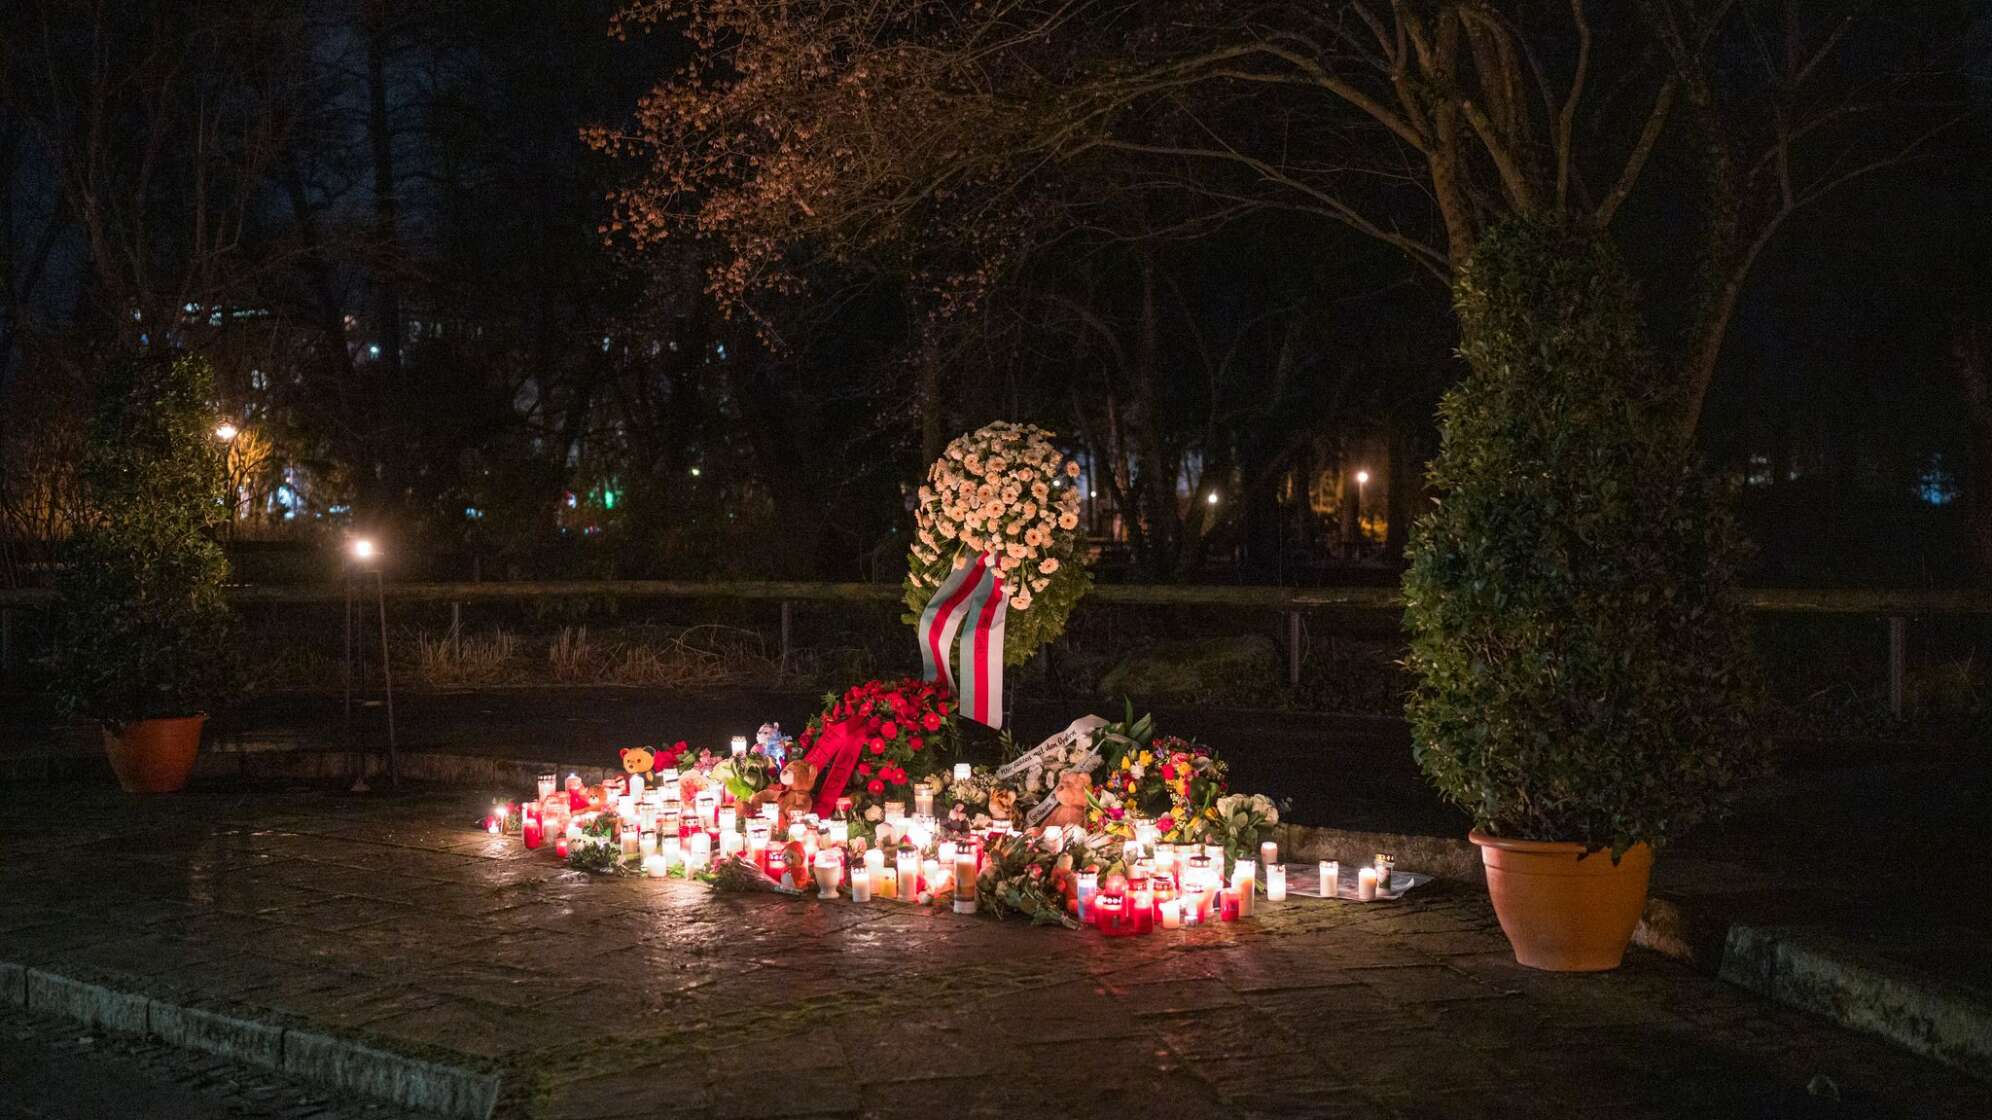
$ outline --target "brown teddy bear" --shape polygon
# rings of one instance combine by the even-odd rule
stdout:
[[[784,835],[790,823],[803,817],[813,810],[814,800],[811,791],[818,776],[816,766],[802,759],[794,759],[785,764],[779,776],[780,785],[771,785],[755,793],[746,804],[744,815],[749,819],[759,817],[763,804],[774,803],[779,809],[778,827]]]
[[[1043,823],[1048,826],[1083,826],[1086,822],[1091,786],[1090,774],[1084,771],[1075,770],[1062,773],[1053,794],[1058,806],[1052,810]]]

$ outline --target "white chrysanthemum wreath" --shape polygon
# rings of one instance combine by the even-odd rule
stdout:
[[[1084,543],[1078,530],[1081,499],[1076,482],[1081,469],[1054,446],[1051,433],[1034,426],[999,421],[955,439],[929,470],[928,481],[918,492],[915,539],[910,549],[905,599],[911,623],[950,574],[984,552],[995,556],[1010,603],[1003,661],[1016,666],[1062,633],[1071,610],[1091,585]]]

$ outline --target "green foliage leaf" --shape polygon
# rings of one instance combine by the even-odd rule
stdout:
[[[1658,845],[1722,810],[1732,788],[1764,769],[1768,751],[1752,720],[1761,694],[1735,578],[1748,550],[1720,492],[1700,473],[1682,437],[1678,397],[1643,346],[1636,293],[1607,241],[1543,223],[1518,221],[1489,232],[1459,276],[1455,292],[1470,375],[1441,402],[1442,444],[1430,477],[1441,498],[1413,528],[1404,585],[1415,687],[1407,704],[1416,759],[1440,792],[1490,832],[1511,837],[1577,841],[1619,852],[1640,841]]]

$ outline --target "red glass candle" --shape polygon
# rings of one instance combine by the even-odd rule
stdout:
[[[1236,889],[1227,889],[1219,892],[1220,919],[1226,922],[1237,921],[1240,917],[1242,901],[1240,891]]]
[[[1146,934],[1152,932],[1156,921],[1155,893],[1145,886],[1130,895],[1130,913],[1134,921],[1136,934]]]
[[[558,834],[555,838],[554,848],[557,858],[564,860],[568,859],[571,851],[569,838],[564,834]]]
[[[532,850],[541,847],[543,842],[543,827],[541,819],[537,812],[529,811],[522,824],[522,837],[525,849]]]
[[[1094,923],[1103,935],[1111,937],[1129,936],[1138,932],[1134,915],[1130,912],[1129,899],[1124,893],[1103,893],[1091,900],[1090,907]]]

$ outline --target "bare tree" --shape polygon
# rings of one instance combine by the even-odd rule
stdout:
[[[1489,224],[1511,214],[1549,214],[1601,230],[1621,225],[1662,155],[1693,161],[1694,218],[1671,217],[1669,236],[1692,242],[1697,277],[1674,349],[1688,433],[1694,430],[1740,293],[1757,258],[1793,214],[1839,187],[1922,154],[1960,115],[1934,91],[1951,70],[1881,4],[1769,0],[1516,0],[1178,0],[1138,3],[1091,0],[888,0],[856,6],[819,0],[636,0],[621,17],[619,32],[664,22],[683,29],[696,48],[692,63],[642,101],[631,127],[592,131],[598,146],[644,161],[612,231],[644,244],[670,235],[714,238],[728,249],[712,273],[713,288],[734,303],[797,284],[797,262],[924,250],[943,265],[942,309],[975,299],[1050,225],[1084,223],[1114,201],[1063,193],[1089,158],[1140,168],[1148,188],[1201,199],[1205,226],[1253,210],[1299,211],[1392,246],[1422,272],[1446,282]]]

